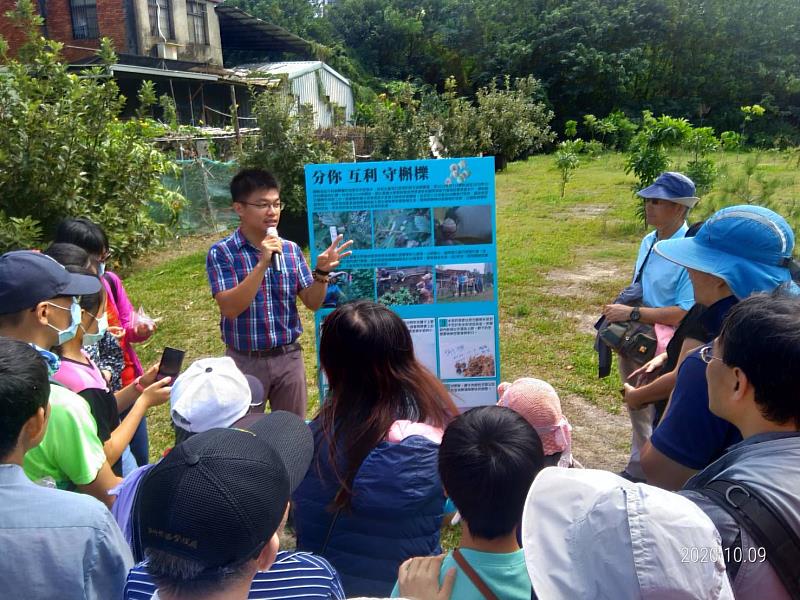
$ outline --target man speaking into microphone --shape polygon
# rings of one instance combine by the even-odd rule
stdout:
[[[343,243],[341,234],[324,252],[318,255],[316,268],[312,273],[297,243],[279,238],[277,229],[282,208],[279,185],[273,174],[261,169],[243,169],[231,180],[230,189],[233,207],[240,220],[239,228],[229,236],[213,245],[207,255],[206,268],[212,294],[219,307],[221,336],[227,347],[226,354],[232,358],[243,373],[254,376],[260,380],[273,410],[287,410],[305,419],[307,396],[305,371],[300,344],[296,341],[303,331],[297,308],[297,296],[312,312],[320,308],[325,296],[330,272],[351,252],[347,249],[353,241]]]

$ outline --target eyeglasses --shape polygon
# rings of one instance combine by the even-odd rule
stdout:
[[[266,210],[272,208],[275,212],[279,212],[282,207],[282,202],[270,203],[258,203],[244,202],[242,203],[253,207],[258,210]]]
[[[699,355],[702,361],[707,364],[710,364],[712,360],[718,360],[722,361],[722,358],[713,356],[713,345],[706,345],[700,349]]]

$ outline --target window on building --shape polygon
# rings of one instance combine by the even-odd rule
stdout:
[[[95,39],[99,37],[99,33],[96,6],[96,0],[70,0],[71,16],[74,39]]]
[[[171,0],[148,0],[148,5],[150,28],[150,34],[154,37],[164,37],[168,39],[175,39],[172,12]]]
[[[189,38],[190,42],[197,44],[208,45],[208,41],[207,10],[205,2],[194,0],[186,0]]]

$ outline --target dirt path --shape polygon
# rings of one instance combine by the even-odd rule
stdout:
[[[595,405],[578,395],[570,394],[561,397],[562,407],[573,428],[573,454],[584,467],[620,471],[625,465],[629,454],[630,426],[628,418],[624,410],[619,414],[613,414]],[[600,280],[617,280],[625,277],[627,266],[617,262],[590,260],[579,260],[579,267],[572,269],[557,269],[547,274],[548,293],[563,297],[591,298],[596,292],[591,285]],[[564,311],[560,315],[573,321],[577,330],[582,333],[595,334],[593,326],[597,318],[596,310]],[[616,368],[610,377],[617,377]]]
[[[573,455],[584,467],[614,471],[620,471],[625,465],[628,458],[630,427],[626,414],[615,415],[607,412],[576,395],[561,396],[562,409],[567,416],[573,428]]]

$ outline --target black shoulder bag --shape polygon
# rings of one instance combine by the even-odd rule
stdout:
[[[793,600],[800,600],[800,540],[797,534],[786,522],[778,510],[752,488],[740,482],[716,478],[697,490],[727,512],[741,528],[747,531],[757,545],[765,549],[766,559],[775,571]],[[728,553],[728,557],[740,560],[726,561],[729,574],[732,582],[742,561],[752,559],[741,555],[746,550],[742,547],[739,555]]]

